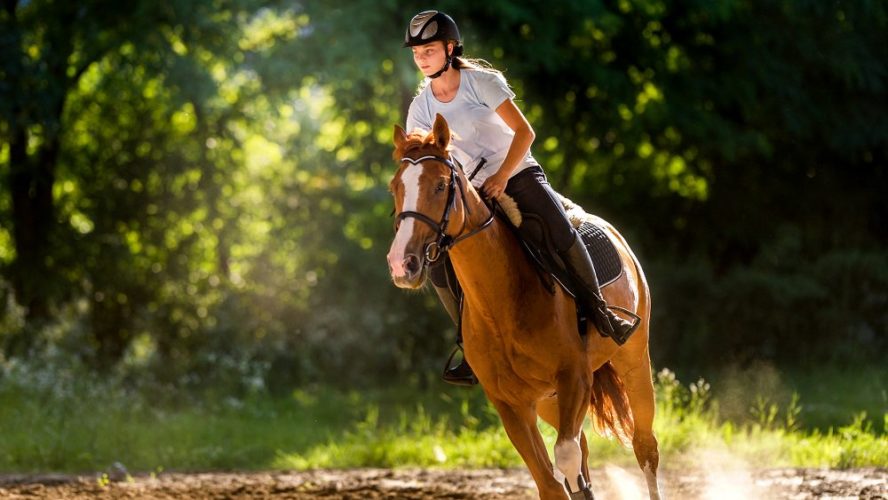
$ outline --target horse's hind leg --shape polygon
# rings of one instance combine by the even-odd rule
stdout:
[[[639,331],[614,357],[612,362],[625,387],[634,419],[633,449],[638,463],[644,474],[651,499],[656,500],[660,498],[657,476],[659,461],[658,444],[652,429],[655,410],[655,403],[650,361],[647,345],[647,332],[645,326],[645,331]]]

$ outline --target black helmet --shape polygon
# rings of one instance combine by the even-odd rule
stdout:
[[[452,40],[457,41],[457,46],[461,46],[461,39],[459,31],[456,24],[452,18],[445,13],[433,10],[428,10],[418,14],[411,19],[405,37],[404,47],[411,47],[419,45],[423,45],[435,41],[442,41],[446,42]]]

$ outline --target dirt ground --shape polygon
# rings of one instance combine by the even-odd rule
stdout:
[[[491,500],[536,498],[533,482],[526,470],[473,470],[361,469],[357,470],[325,470],[301,472],[235,473],[165,473],[155,476],[126,477],[118,481],[103,481],[101,475],[83,476],[46,475],[39,476],[0,475],[0,499],[32,499],[37,498],[70,499],[90,498],[189,499],[277,498],[286,499],[479,499]],[[787,469],[735,470],[724,469],[715,471],[665,471],[661,473],[661,489],[668,499],[799,499],[818,498],[841,499],[888,499],[888,469],[831,470],[823,469]],[[647,498],[640,472],[633,470],[610,467],[592,472],[593,489],[598,500]]]

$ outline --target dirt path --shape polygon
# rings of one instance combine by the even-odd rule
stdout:
[[[101,498],[202,499],[261,498],[301,499],[476,499],[495,500],[536,498],[531,478],[525,470],[459,470],[451,471],[408,469],[401,470],[364,469],[298,472],[165,474],[154,477],[137,477],[103,485],[97,476],[30,476],[0,475],[0,499],[52,498],[59,499]],[[682,472],[665,471],[660,482],[668,499],[798,499],[819,498],[842,499],[888,499],[888,469],[835,470],[817,469],[768,469],[753,471],[730,470]],[[610,467],[593,471],[592,483],[598,500],[647,498],[640,474],[633,470]]]

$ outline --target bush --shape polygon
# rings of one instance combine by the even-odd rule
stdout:
[[[699,261],[652,266],[650,281],[653,291],[654,310],[651,335],[652,351],[656,364],[689,367],[721,366],[728,362],[746,365],[755,360],[767,360],[783,365],[813,366],[818,363],[851,363],[884,359],[888,344],[888,257],[880,252],[836,251],[807,262],[800,260],[789,265],[783,260],[762,259],[744,268],[736,268],[723,275],[716,275],[711,266]]]

